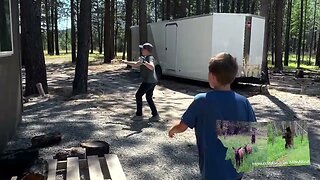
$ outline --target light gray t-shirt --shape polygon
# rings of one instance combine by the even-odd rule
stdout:
[[[156,71],[155,73],[155,68],[152,70],[148,69],[145,65],[141,65],[140,68],[140,75],[143,83],[157,83],[158,79],[157,81]],[[154,58],[152,55],[145,57],[145,61],[150,62],[148,63],[153,62],[154,62],[155,59]]]

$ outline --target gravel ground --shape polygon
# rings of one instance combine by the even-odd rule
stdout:
[[[32,97],[24,106],[23,119],[13,139],[8,145],[7,149],[21,148],[30,146],[30,139],[34,136],[49,132],[58,131],[63,134],[63,141],[58,145],[41,149],[40,154],[42,158],[51,158],[60,149],[77,146],[85,140],[102,140],[108,142],[111,146],[111,153],[117,154],[128,179],[199,179],[198,159],[194,133],[191,129],[171,140],[167,135],[168,128],[179,119],[184,111],[192,101],[196,93],[208,91],[207,87],[191,82],[187,83],[170,79],[163,80],[155,89],[154,99],[161,116],[160,122],[152,122],[148,119],[150,115],[150,109],[144,108],[144,120],[133,120],[132,117],[135,111],[135,102],[134,95],[139,85],[139,75],[128,70],[122,65],[115,63],[111,65],[92,64],[89,68],[89,91],[87,95],[71,97],[71,87],[74,74],[74,67],[66,63],[49,63],[47,67],[49,90],[50,95],[46,98]],[[262,95],[259,91],[259,87],[245,86],[238,87],[236,91],[246,96],[252,104],[259,121],[282,120],[305,120],[309,122],[309,134],[312,166],[296,167],[267,168],[256,170],[245,175],[244,179],[304,179],[308,180],[320,179],[320,101],[319,96],[320,92],[319,83],[310,84],[311,80],[294,80],[291,76],[272,76],[272,85]]]

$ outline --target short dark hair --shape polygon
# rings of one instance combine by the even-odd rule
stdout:
[[[209,65],[209,72],[215,75],[217,79],[218,82],[223,85],[231,84],[234,80],[237,74],[238,70],[238,65],[236,60],[233,56],[228,53],[223,52],[218,54],[210,60]]]

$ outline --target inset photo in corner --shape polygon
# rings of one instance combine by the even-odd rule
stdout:
[[[307,122],[305,121],[276,121],[268,123],[268,136],[267,155],[268,159],[266,163],[262,164],[256,164],[259,166],[275,167],[280,166],[297,166],[310,165],[310,157]]]
[[[251,122],[229,121],[217,121],[216,127],[218,138],[228,149],[226,155],[226,160],[230,160],[238,172],[248,172],[254,170],[252,169],[267,167],[292,166],[299,166],[310,165],[310,157],[307,122],[303,121],[284,121],[262,122]]]
[[[231,160],[238,173],[239,172],[247,172],[252,171],[254,167],[253,164],[256,162],[263,162],[267,161],[267,144],[268,140],[267,135],[268,130],[267,127],[267,123],[248,122],[232,121],[217,121],[217,132],[218,138],[228,149],[226,155],[226,160]]]

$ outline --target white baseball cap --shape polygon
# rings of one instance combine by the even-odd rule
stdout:
[[[153,45],[150,43],[145,43],[141,45],[139,45],[139,48],[145,49],[149,49],[148,50],[153,48]]]

